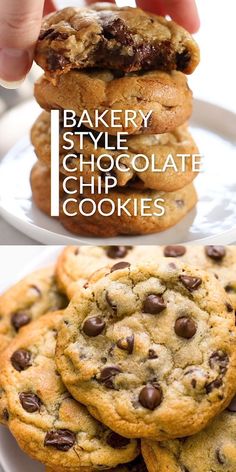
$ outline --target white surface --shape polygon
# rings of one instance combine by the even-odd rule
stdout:
[[[105,241],[110,244],[160,244],[189,242],[194,243],[217,243],[228,244],[234,242],[236,238],[236,214],[235,210],[236,202],[236,138],[234,132],[236,128],[236,114],[203,102],[196,101],[194,109],[192,124],[192,132],[204,157],[205,170],[195,181],[199,196],[199,202],[196,209],[192,210],[179,224],[162,233],[144,236],[110,238]],[[0,211],[3,217],[15,227],[27,235],[45,244],[102,244],[105,239],[78,237],[74,236],[65,230],[57,220],[48,217],[38,210],[32,202],[29,181],[29,176],[32,165],[36,158],[27,138],[22,140],[10,152],[2,161],[0,172]],[[8,174],[11,174],[11,182],[9,186]]]
[[[25,275],[41,267],[45,267],[54,262],[61,248],[57,247],[46,248],[42,247],[5,247],[1,246],[0,249],[1,264],[0,269],[0,292],[8,285],[15,282]],[[4,469],[4,472],[45,472],[45,468],[37,462],[33,461],[19,449],[14,439],[7,429],[6,427],[0,426],[0,462]],[[3,279],[5,283],[2,283]],[[2,470],[0,465],[0,471]]]

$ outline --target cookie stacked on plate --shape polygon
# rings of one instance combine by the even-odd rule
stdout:
[[[212,470],[234,472],[236,467],[235,440],[235,418],[236,364],[235,299],[227,296],[228,286],[235,287],[236,248],[216,246],[200,247],[166,246],[106,247],[66,247],[56,261],[56,268],[43,269],[25,278],[0,297],[1,321],[0,420],[9,428],[22,450],[45,465],[48,472],[94,472],[98,470],[110,470],[116,472],[180,472],[190,470],[208,472]],[[192,259],[193,267],[182,261]]]
[[[188,129],[187,122],[192,110],[192,94],[188,86],[186,75],[193,72],[199,61],[199,48],[189,33],[173,22],[137,9],[127,7],[119,8],[110,4],[96,4],[90,8],[67,8],[45,18],[36,49],[35,60],[45,71],[45,75],[35,84],[35,98],[44,110],[32,128],[32,142],[39,160],[32,171],[31,182],[34,201],[43,212],[50,213],[50,109],[73,110],[79,119],[85,110],[89,118],[86,123],[87,128],[77,126],[76,131],[91,132],[96,139],[99,132],[109,133],[109,148],[113,144],[111,151],[106,150],[104,136],[100,137],[97,150],[90,135],[85,136],[82,150],[80,137],[73,135],[74,149],[70,158],[65,161],[66,152],[63,148],[63,135],[66,130],[62,124],[60,132],[60,169],[61,181],[67,176],[83,177],[84,184],[90,183],[92,177],[97,188],[94,195],[87,186],[80,196],[80,180],[72,186],[78,200],[93,198],[97,210],[88,217],[79,212],[74,216],[67,216],[61,208],[60,221],[70,231],[77,234],[100,236],[113,236],[119,234],[144,234],[161,231],[179,222],[196,203],[197,197],[192,182],[196,175],[192,156],[198,154],[198,149]],[[127,133],[127,151],[121,151],[116,146],[118,132]],[[102,213],[97,209],[106,196],[114,202],[115,210],[108,218],[101,213],[107,214],[110,208],[109,204],[104,204]],[[116,186],[106,193],[105,184],[108,177],[116,178]],[[85,164],[81,167],[81,152],[87,162],[94,153],[94,169]],[[75,213],[78,208],[77,202],[70,202],[68,209],[69,213]],[[150,202],[147,217],[142,210],[143,200]],[[118,202],[124,205],[127,200],[126,211],[118,215]],[[155,207],[157,199],[162,199],[165,212]],[[61,188],[61,207],[66,198],[65,191]],[[110,168],[110,159],[107,154],[113,158],[114,168]],[[89,205],[85,204],[84,212],[89,213]],[[106,119],[95,122],[98,115]],[[180,155],[188,155],[184,163]],[[166,159],[172,155],[172,164]]]

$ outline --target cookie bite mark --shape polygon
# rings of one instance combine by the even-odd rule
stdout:
[[[199,48],[190,34],[177,24],[162,17],[147,13],[141,10],[127,7],[119,8],[114,6],[108,7],[94,5],[96,6],[88,8],[66,8],[47,17],[43,21],[42,27],[36,47],[35,58],[36,62],[52,77],[65,73],[72,69],[99,67],[128,72],[156,69],[168,71],[178,70],[188,74],[194,71],[199,62]]]

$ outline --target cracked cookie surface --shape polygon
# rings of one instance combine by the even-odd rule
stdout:
[[[142,442],[142,452],[146,462],[149,472],[155,472],[159,470],[162,472],[208,472],[212,471],[217,472],[234,472],[236,469],[236,396],[226,410],[213,420],[209,426],[199,433],[191,437],[186,437],[181,440],[174,440],[160,443],[144,440]]]
[[[117,435],[90,416],[86,408],[74,400],[66,389],[56,368],[55,359],[55,350],[57,333],[63,316],[61,311],[48,314],[23,329],[1,356],[1,375],[0,379],[6,392],[9,418],[8,425],[10,430],[23,450],[32,457],[51,467],[59,465],[66,468],[85,467],[85,472],[91,469],[103,469],[133,460],[138,453],[137,442]]]
[[[193,181],[197,174],[193,169],[193,155],[200,153],[188,129],[186,123],[169,133],[154,135],[147,135],[127,136],[127,144],[128,150],[124,151],[116,149],[108,152],[104,147],[102,135],[97,150],[89,135],[83,137],[83,147],[81,147],[81,140],[77,135],[69,136],[74,144],[73,149],[67,151],[62,147],[66,145],[63,135],[69,130],[62,126],[60,130],[60,173],[69,176],[83,177],[84,182],[90,183],[93,176],[96,186],[100,178],[109,177],[116,177],[118,187],[130,186],[134,188],[142,189],[146,188],[163,191],[176,191]],[[49,166],[51,161],[51,141],[50,114],[44,111],[36,121],[31,132],[31,140],[39,160]],[[75,128],[72,132],[93,133],[96,139],[99,133],[84,127],[79,129]],[[88,162],[94,154],[95,168],[88,164],[82,164],[80,157],[82,153],[84,161]],[[110,136],[108,145],[116,147],[116,140]],[[183,168],[183,161],[180,155],[188,155]],[[106,157],[107,153],[112,157],[114,164],[112,169],[110,158]],[[66,165],[62,165],[68,153],[70,157],[66,160]],[[168,161],[169,168],[166,164],[169,154],[173,157]],[[158,172],[152,169],[163,169],[163,172]],[[119,158],[120,154],[124,156]]]
[[[112,267],[109,274],[77,292],[64,314],[64,321],[58,334],[57,364],[65,383],[73,396],[86,405],[92,414],[118,433],[131,437],[143,437],[162,440],[194,434],[206,426],[213,417],[227,406],[235,391],[235,317],[225,291],[213,275],[174,260],[161,259],[158,263],[132,266],[127,262],[120,262]]]
[[[46,17],[43,21],[40,35],[36,46],[35,57],[36,62],[46,71],[48,75],[54,78],[73,69],[99,67],[129,71],[157,69],[166,70],[179,70],[185,73],[192,73],[199,62],[199,49],[195,41],[187,31],[174,22],[153,14],[147,13],[140,9],[127,7],[119,8],[114,5],[102,3],[89,8],[65,8]]]
[[[104,70],[91,70],[81,71],[73,70],[59,77],[57,82],[54,86],[44,74],[35,84],[35,97],[40,106],[47,111],[57,108],[73,110],[79,118],[86,109],[90,119],[87,124],[89,128],[95,128],[99,131],[106,131],[115,136],[117,131],[132,134],[144,134],[165,133],[170,131],[186,122],[192,113],[192,93],[188,86],[187,79],[183,73],[174,71],[170,73],[158,71],[152,71],[144,73],[134,73],[117,77],[114,71]],[[114,110],[119,110],[119,127],[114,127],[113,122]],[[135,120],[127,122],[127,113],[130,109],[136,114]],[[103,114],[105,125],[101,120],[96,124],[96,114]],[[147,116],[152,111],[151,115],[147,121],[147,126],[144,126],[145,122],[143,116]]]

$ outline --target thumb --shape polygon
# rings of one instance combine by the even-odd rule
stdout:
[[[12,0],[0,1],[0,84],[9,88],[15,88],[18,83],[22,81],[32,65],[34,46],[39,34],[43,12],[44,0]]]

